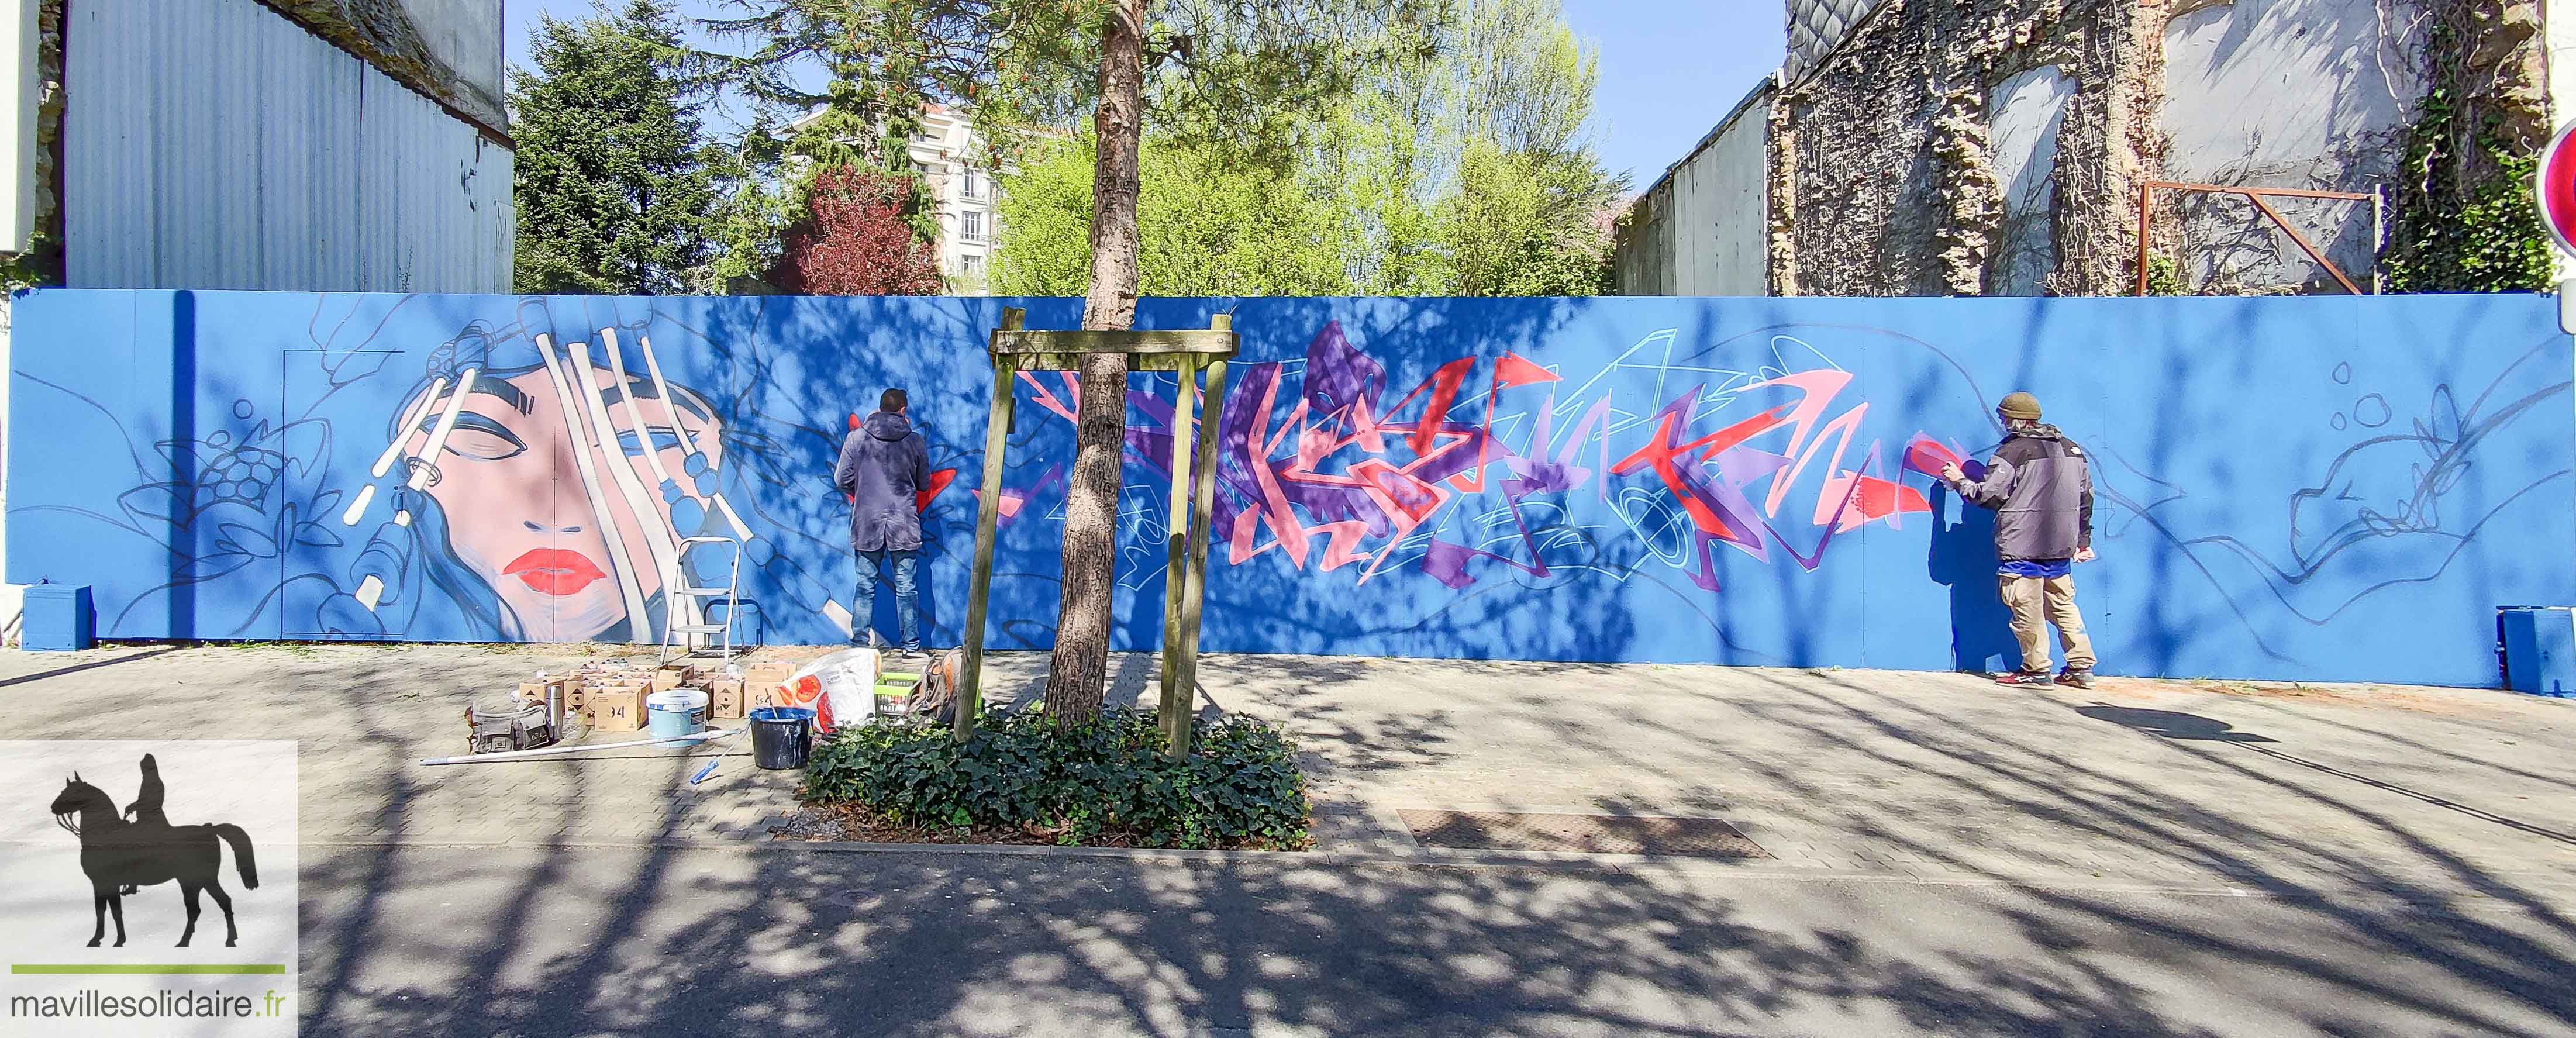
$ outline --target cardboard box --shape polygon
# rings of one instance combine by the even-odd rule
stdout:
[[[680,686],[685,679],[679,672],[665,670],[657,672],[651,677],[648,683],[651,691],[656,692],[668,691]]]
[[[746,710],[766,706],[778,705],[783,699],[776,693],[779,686],[790,680],[796,669],[795,664],[780,662],[753,664],[744,669],[744,701]]]
[[[594,731],[613,733],[637,731],[643,727],[643,694],[634,690],[597,691],[588,698],[587,711]]]
[[[711,717],[719,719],[740,719],[746,717],[745,684],[742,680],[718,679],[709,683]]]
[[[688,684],[697,676],[695,666],[676,664],[657,669],[654,673],[656,678],[668,677],[674,679],[674,686]]]

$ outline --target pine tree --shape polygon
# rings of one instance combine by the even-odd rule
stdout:
[[[671,6],[666,0],[631,0],[620,13],[601,7],[595,16],[570,23],[542,15],[531,47],[536,68],[513,70],[517,222],[515,285],[519,291],[582,294],[659,294],[685,290],[685,278],[710,252],[703,221],[719,198],[700,149],[700,128],[680,66],[685,55]]]

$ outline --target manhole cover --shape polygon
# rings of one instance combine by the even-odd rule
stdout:
[[[1773,856],[1727,823],[1714,819],[1541,813],[1399,810],[1399,816],[1422,844],[1439,848],[1661,855],[1733,859],[1767,859]]]

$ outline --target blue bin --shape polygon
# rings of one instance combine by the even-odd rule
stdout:
[[[21,631],[21,648],[30,651],[74,651],[92,648],[94,632],[94,612],[90,586],[42,583],[26,587],[24,592]]]
[[[2576,607],[2517,606],[2500,608],[2498,623],[2507,687],[2520,692],[2561,697],[2576,697]]]

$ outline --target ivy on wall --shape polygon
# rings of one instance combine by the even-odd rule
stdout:
[[[2538,160],[2538,142],[2528,128],[2531,103],[2518,97],[2501,69],[2470,68],[2482,24],[2474,4],[2441,4],[2425,52],[2432,84],[2408,133],[2395,196],[2395,219],[2383,258],[2389,291],[2414,293],[2543,291],[2552,281],[2549,241],[2530,191]]]
[[[48,235],[38,232],[27,251],[13,254],[0,253],[0,295],[13,295],[22,290],[62,283],[60,250]]]
[[[2193,294],[2181,274],[2179,264],[2171,257],[2159,255],[2149,258],[2147,274],[2147,294],[2153,296],[2180,296]]]

